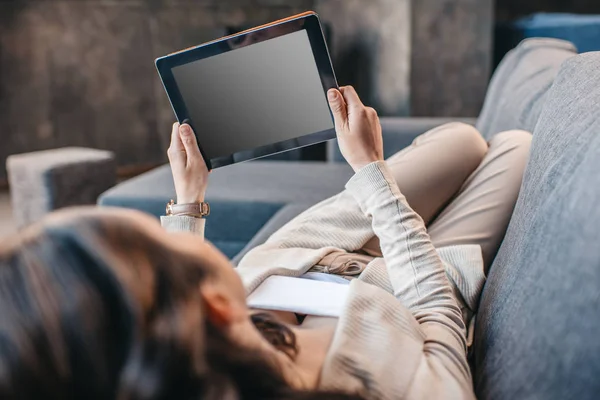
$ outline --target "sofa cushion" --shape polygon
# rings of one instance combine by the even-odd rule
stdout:
[[[383,133],[384,151],[384,157],[387,158],[408,146],[413,142],[416,137],[432,129],[450,122],[463,122],[475,126],[476,120],[472,118],[416,117],[384,117],[380,119]],[[338,162],[345,163],[345,160],[341,153],[336,139],[327,142],[327,160],[331,162]]]
[[[288,204],[280,209],[254,236],[244,247],[243,249],[236,254],[232,261],[236,266],[244,255],[255,247],[260,245],[266,242],[270,236],[294,218],[312,206],[314,204]]]
[[[352,169],[347,164],[330,164],[323,162],[308,162],[254,161],[220,168],[211,172],[207,200],[211,205],[211,215],[207,221],[206,237],[230,258],[238,254],[255,235],[284,205],[292,203],[312,205],[343,190],[345,182],[352,176]],[[103,206],[113,206],[135,209],[157,216],[164,215],[166,203],[175,196],[175,192],[170,167],[166,165],[120,184],[106,192],[100,197],[98,203]]]
[[[587,53],[567,60],[559,72],[534,133],[530,159],[526,170],[520,195],[504,241],[493,264],[482,297],[477,320],[474,353],[476,391],[480,399],[596,399],[600,390],[600,255],[600,103],[600,53]]]
[[[476,127],[486,139],[490,139],[495,134],[504,131],[515,129],[521,129],[533,132],[543,107],[546,94],[553,82],[560,65],[567,59],[576,55],[576,48],[569,42],[553,39],[529,39],[522,42],[505,56],[493,76]]]

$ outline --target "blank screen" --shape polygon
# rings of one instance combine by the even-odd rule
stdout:
[[[173,74],[194,127],[200,144],[208,158],[216,158],[334,128],[326,97],[306,30],[293,33],[174,68]]]

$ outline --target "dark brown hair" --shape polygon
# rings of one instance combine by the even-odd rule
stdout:
[[[0,246],[0,399],[124,399],[348,399],[356,397],[344,394],[300,391],[291,388],[276,369],[259,355],[240,347],[230,341],[204,317],[198,286],[210,273],[194,258],[168,248],[154,238],[118,217],[86,210],[81,216],[65,218],[65,222],[42,225],[23,234],[11,245]],[[274,344],[293,355],[297,350],[293,332],[264,317],[255,317],[256,324]]]

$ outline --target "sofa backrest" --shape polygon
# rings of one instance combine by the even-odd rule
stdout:
[[[583,54],[569,59],[561,67],[554,84],[546,96],[546,102],[534,132],[532,147],[521,190],[505,239],[493,264],[481,299],[475,335],[475,385],[479,399],[597,399],[600,392],[600,52]]]
[[[384,156],[387,158],[408,146],[413,142],[416,137],[432,129],[444,124],[452,122],[463,122],[468,124],[475,125],[476,120],[472,118],[425,117],[424,117],[381,117],[380,120],[383,132]],[[344,158],[340,151],[337,139],[327,141],[327,160],[330,162],[346,163]]]
[[[553,82],[561,64],[567,59],[573,57],[577,52],[575,47],[570,42],[554,39],[533,38],[525,40],[505,56],[492,77],[476,127],[487,140],[499,132],[515,129],[521,129],[533,132],[543,107],[546,94]]]

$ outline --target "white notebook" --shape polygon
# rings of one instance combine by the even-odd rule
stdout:
[[[305,279],[280,276],[271,276],[264,281],[255,291],[248,296],[247,301],[250,308],[294,312],[300,314],[333,317],[339,317],[343,310],[349,290],[349,285]]]

